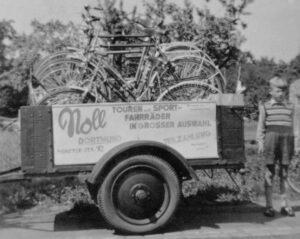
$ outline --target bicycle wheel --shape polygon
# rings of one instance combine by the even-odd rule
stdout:
[[[287,181],[290,187],[295,193],[300,194],[300,161],[299,156],[295,156],[291,161],[291,162],[289,166],[288,177]]]
[[[41,59],[34,65],[33,70],[33,75],[34,75],[38,78],[40,78],[43,73],[48,67],[51,63],[61,59],[68,59],[68,58],[71,54],[75,54],[76,52],[80,52],[80,49],[68,49],[66,50],[55,52]]]
[[[95,63],[91,63],[87,64],[80,59],[66,59],[62,57],[62,58],[50,62],[43,70],[39,72],[37,80],[40,86],[36,87],[37,88],[32,87],[33,91],[33,95],[31,97],[34,99],[41,99],[40,94],[44,97],[51,92],[59,88],[69,86],[74,86],[83,87],[91,82],[89,80],[93,80],[94,84],[97,85],[98,90],[106,101],[110,101],[110,97],[111,97],[109,88],[107,88],[105,84],[106,76],[96,65]],[[36,95],[39,95],[37,98]]]
[[[91,71],[90,69],[86,69],[84,68],[84,64],[82,61],[73,59],[59,59],[54,61],[53,61],[48,64],[39,75],[35,75],[36,78],[43,87],[48,91],[59,87],[73,84],[74,85],[78,84],[82,78],[85,71]],[[91,72],[86,72],[89,73]]]
[[[82,85],[84,81],[91,78],[94,74],[98,81],[102,81],[106,78],[104,72],[99,68],[97,68],[96,63],[87,63],[80,59],[59,59],[49,63],[47,67],[45,67],[43,71],[37,76],[35,76],[39,82],[43,85],[44,88],[49,89],[57,88],[57,87],[69,85]]]
[[[167,69],[162,72],[159,78],[158,88],[157,86],[154,94],[157,96],[162,94],[162,92],[166,90],[172,86],[177,84],[183,81],[189,81],[196,80],[196,81],[211,85],[214,88],[218,89],[218,91],[223,92],[225,91],[226,82],[220,70],[205,56],[200,57],[192,56],[185,56],[176,58],[171,61],[174,67],[173,69]]]
[[[68,88],[64,88],[55,90],[48,94],[38,102],[38,105],[53,105],[72,104],[93,103],[97,102],[96,101],[96,97],[89,93],[85,94],[84,90],[82,89],[72,88]]]
[[[209,84],[204,83],[197,81],[185,81],[187,82],[182,82],[175,85],[171,87],[160,95],[157,99],[157,101],[197,101],[210,100],[212,95],[212,94],[216,94],[221,93],[219,89],[216,88]]]

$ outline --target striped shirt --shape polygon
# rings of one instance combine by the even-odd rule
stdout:
[[[283,126],[292,127],[293,125],[293,106],[292,104],[287,102],[281,103],[273,102],[270,100],[264,104],[265,114],[265,123],[266,127],[274,125],[279,126]]]
[[[263,143],[264,141],[266,132],[268,128],[276,127],[287,128],[292,130],[293,128],[294,107],[292,103],[285,101],[281,103],[277,102],[273,99],[272,99],[267,102],[263,103],[260,104],[259,109],[259,119],[257,129],[257,136],[256,138],[258,143]]]

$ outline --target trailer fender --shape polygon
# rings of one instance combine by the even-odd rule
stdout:
[[[161,158],[170,164],[174,169],[179,177],[179,180],[187,179],[191,179],[198,180],[197,174],[187,162],[185,158],[178,152],[174,149],[164,144],[158,142],[150,141],[130,141],[119,145],[115,147],[102,156],[98,162],[97,162],[92,171],[89,175],[86,181],[89,190],[92,197],[93,198],[106,175],[117,163],[121,161],[126,157],[141,154],[148,154],[155,155]]]

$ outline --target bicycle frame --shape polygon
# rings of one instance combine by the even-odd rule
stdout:
[[[130,101],[141,101],[145,97],[146,93],[149,93],[147,100],[150,94],[149,90],[154,86],[154,81],[159,79],[158,75],[157,68],[158,63],[165,64],[165,62],[169,63],[167,56],[162,52],[158,45],[150,42],[154,39],[149,39],[150,44],[142,44],[144,45],[135,44],[135,46],[144,46],[135,77],[133,82],[126,81],[115,67],[108,63],[103,59],[103,53],[95,51],[94,54],[98,60],[97,67],[93,70],[95,71],[91,79],[89,79],[88,90],[91,90],[93,84],[96,79],[96,73],[98,70],[105,71],[109,77],[106,81],[104,78],[104,84],[115,94],[123,101],[126,102],[130,97]],[[154,56],[149,55],[150,50],[154,45],[157,51]],[[97,92],[103,96],[101,93],[101,89],[97,89]],[[154,71],[155,73],[150,78],[150,73]],[[110,100],[106,98],[106,102]],[[169,68],[172,65],[168,65]]]

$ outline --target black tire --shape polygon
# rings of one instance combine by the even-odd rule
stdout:
[[[290,187],[295,193],[300,194],[300,160],[299,158],[300,156],[294,156],[294,157],[291,162],[289,166],[288,175],[287,181]]]
[[[180,197],[180,186],[178,178],[172,167],[167,163],[158,157],[150,155],[138,155],[127,158],[113,168],[105,178],[98,192],[97,199],[100,212],[108,223],[121,232],[136,234],[143,234],[157,230],[165,225],[173,215],[177,207]]]
[[[216,94],[220,93],[219,89],[216,88],[211,85],[197,81],[188,81],[186,82],[182,82],[178,84],[171,87],[160,95],[157,99],[157,101],[197,101],[208,100],[210,99],[212,94]]]
[[[186,81],[196,81],[208,84],[215,88],[217,88],[219,92],[225,92],[226,82],[220,70],[211,62],[204,56],[200,57],[188,56],[184,56],[173,60],[172,63],[175,68],[172,73],[166,70],[161,74],[159,78],[159,82],[158,86],[154,90],[154,98],[160,95],[171,87],[179,83]]]
[[[94,103],[96,102],[96,98],[92,95],[89,93],[85,94],[83,89],[67,88],[61,88],[63,89],[59,89],[55,90],[48,94],[38,102],[37,101],[37,105],[50,105],[75,104],[90,103]]]

